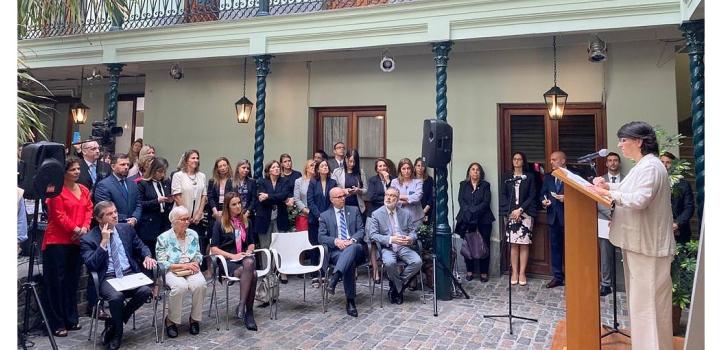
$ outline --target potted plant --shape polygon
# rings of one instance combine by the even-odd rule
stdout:
[[[684,332],[680,327],[680,320],[683,310],[687,309],[690,305],[692,295],[694,279],[697,261],[698,245],[698,240],[692,240],[684,244],[677,244],[675,256],[671,266],[672,290],[673,316],[673,334],[680,335]]]

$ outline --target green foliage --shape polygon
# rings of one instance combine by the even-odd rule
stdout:
[[[425,253],[431,253],[433,249],[434,243],[434,239],[432,230],[432,226],[428,224],[423,224],[418,227],[417,232],[418,239],[421,241]]]
[[[674,304],[682,309],[686,309],[690,303],[692,295],[694,278],[697,262],[697,257],[699,242],[696,240],[692,240],[684,244],[677,244],[675,256],[671,266],[672,288],[673,293],[672,298]]]
[[[51,102],[51,99],[30,92],[31,87],[35,86],[51,95],[49,90],[24,69],[20,69],[25,66],[22,61],[18,59],[18,63],[17,82],[18,86],[17,113],[17,128],[18,136],[17,141],[19,146],[26,142],[32,142],[36,141],[40,138],[46,138],[45,131],[46,127],[39,118],[39,114],[46,112],[52,108],[39,102]]]
[[[667,131],[660,126],[657,125],[652,128],[654,128],[659,145],[659,151],[660,155],[673,149],[678,148],[682,144],[681,139],[687,138],[681,134],[677,134],[669,137]],[[684,178],[685,174],[689,171],[690,165],[687,161],[680,159],[679,154],[677,159],[673,160],[671,167],[668,172],[671,187],[673,187],[679,180]]]

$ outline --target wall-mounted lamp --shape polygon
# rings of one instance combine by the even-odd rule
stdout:
[[[237,123],[248,123],[252,112],[253,107],[253,103],[246,97],[246,70],[247,58],[245,58],[243,68],[243,95],[235,104]]]

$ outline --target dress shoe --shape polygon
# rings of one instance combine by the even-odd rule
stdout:
[[[357,309],[355,305],[354,299],[347,299],[346,310],[347,314],[353,317],[358,317],[358,314]]]
[[[483,277],[482,273],[479,278],[481,282],[485,283],[489,281],[489,279],[487,275],[484,275]]]
[[[398,293],[397,291],[396,298],[396,302],[399,306],[400,305],[404,303],[404,292],[405,288],[402,288]]]
[[[256,331],[258,330],[256,322],[255,322],[253,313],[249,312],[246,312],[244,316],[244,322],[246,329],[250,330],[251,331]]]
[[[326,288],[326,290],[330,295],[334,295],[336,286],[340,278],[340,274],[338,272],[334,272]]]
[[[199,334],[200,330],[199,323],[200,322],[190,319],[189,324],[189,332],[191,335],[195,335]]]
[[[170,338],[175,338],[179,335],[177,325],[173,324],[175,323],[168,325],[166,322],[166,335]]]
[[[554,278],[544,286],[547,288],[554,288],[560,286],[564,286],[564,282],[558,279]]]
[[[107,347],[108,350],[116,350],[120,349],[122,338],[122,336],[120,335],[115,335],[110,341]]]
[[[270,302],[264,302],[260,304],[257,306],[260,308],[265,308],[269,306],[270,306]]]
[[[612,293],[612,288],[609,286],[601,286],[599,293],[600,297],[608,295]]]
[[[466,274],[465,278],[467,282],[468,281],[472,281],[474,279],[474,275],[472,274]]]

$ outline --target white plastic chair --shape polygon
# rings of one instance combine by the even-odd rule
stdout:
[[[228,270],[226,257],[219,255],[212,255],[212,258],[218,270],[215,275],[213,280],[211,296],[211,310],[212,308],[212,301],[215,299],[215,308],[216,326],[217,330],[220,330],[218,305],[220,300],[215,298],[217,294],[216,289],[216,281],[225,286],[226,322],[226,330],[229,330],[229,286],[240,281],[240,279],[231,274]],[[258,254],[264,254],[266,258],[263,265],[264,269],[256,271],[258,278],[265,276],[271,270],[271,252],[267,249],[255,249],[256,257],[256,261],[258,261]]]
[[[298,231],[300,232],[272,233],[272,240],[270,246],[270,250],[273,256],[273,262],[278,273],[289,275],[303,275],[303,301],[306,301],[306,274],[316,272],[322,269],[324,258],[324,250],[322,245],[313,245],[309,242],[308,231]],[[300,260],[301,253],[314,249],[319,249],[319,265],[303,265]],[[275,306],[275,319],[277,319],[277,306]],[[323,297],[323,310],[325,307]],[[321,287],[321,298],[323,291]]]

